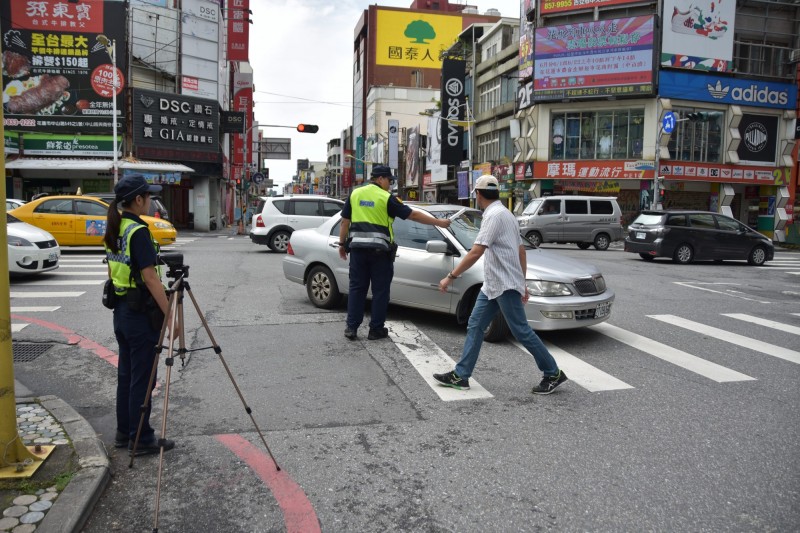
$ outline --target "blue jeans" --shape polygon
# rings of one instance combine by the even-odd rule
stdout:
[[[132,311],[123,297],[115,306],[113,319],[114,331],[119,347],[117,395],[116,400],[117,431],[123,434],[127,434],[132,442],[135,438],[141,416],[140,408],[144,403],[147,393],[147,388],[155,358],[155,349],[160,332],[152,328],[149,317],[145,312]],[[144,415],[144,422],[140,438],[140,443],[147,443],[154,440],[154,431],[149,422],[152,403],[151,399]]]
[[[462,378],[470,378],[477,362],[485,331],[499,310],[502,313],[513,335],[533,356],[539,369],[547,376],[553,376],[558,375],[559,371],[557,364],[550,353],[539,338],[527,323],[524,306],[520,293],[514,290],[508,290],[492,301],[481,291],[478,296],[468,322],[467,333],[461,359],[457,364],[455,370],[458,376]]]
[[[347,328],[356,331],[363,321],[367,294],[371,284],[372,293],[371,318],[369,324],[370,330],[376,330],[384,327],[390,296],[390,287],[393,276],[393,270],[394,264],[387,252],[380,252],[367,249],[351,249],[349,260],[349,283],[348,310],[346,322]]]

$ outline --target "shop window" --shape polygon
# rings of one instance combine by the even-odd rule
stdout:
[[[679,161],[708,162],[721,162],[722,150],[722,130],[724,115],[722,111],[692,108],[683,108],[676,110],[679,118],[668,145],[671,159]]]
[[[499,159],[500,141],[499,133],[497,130],[486,135],[482,135],[477,138],[478,150],[478,161],[488,162],[489,161],[496,161]]]
[[[479,86],[479,101],[478,112],[481,113],[489,111],[498,106],[501,102],[501,82],[500,78],[496,78],[491,81],[483,85]]]
[[[565,113],[554,113],[551,117],[551,151],[550,159],[623,159],[642,158],[644,113],[643,109],[619,111],[592,111]]]

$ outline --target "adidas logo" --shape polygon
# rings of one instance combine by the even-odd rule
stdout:
[[[720,80],[717,80],[715,87],[708,83],[707,87],[708,91],[713,98],[718,99],[722,99],[726,97],[730,90],[729,86],[722,87]]]

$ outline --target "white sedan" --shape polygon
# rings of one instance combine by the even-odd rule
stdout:
[[[58,268],[61,251],[58,243],[50,233],[22,221],[7,213],[8,255],[9,274],[29,274],[45,272]]]
[[[418,204],[410,207],[423,210],[438,218],[450,218],[453,222],[448,230],[407,220],[394,219],[393,231],[398,247],[390,298],[392,304],[456,315],[457,323],[466,323],[483,281],[483,258],[452,283],[446,294],[438,291],[438,282],[462,260],[474,242],[482,221],[482,211],[454,205]],[[527,321],[534,330],[561,330],[593,325],[608,320],[615,295],[606,285],[601,272],[594,266],[531,246],[527,253],[526,285],[530,296],[526,309]],[[339,257],[337,246],[341,216],[337,214],[317,228],[294,231],[282,267],[287,280],[306,285],[308,298],[317,307],[328,309],[336,307],[347,292],[349,283],[348,263]],[[508,327],[499,313],[485,333],[485,339],[491,341],[500,340],[508,336]]]

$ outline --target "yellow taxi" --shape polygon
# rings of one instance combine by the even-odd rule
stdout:
[[[33,200],[9,212],[17,218],[52,234],[60,246],[102,246],[102,240],[105,233],[108,204],[100,199],[88,196],[74,195],[53,195]],[[175,243],[177,232],[171,223],[165,220],[149,216],[141,216],[142,220],[147,223],[154,239],[162,246]]]

